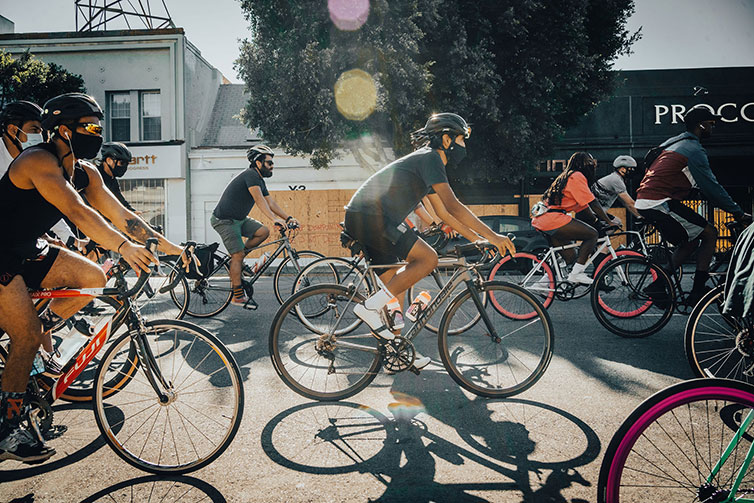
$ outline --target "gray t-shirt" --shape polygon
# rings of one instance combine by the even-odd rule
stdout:
[[[610,209],[620,193],[627,192],[626,186],[622,176],[616,171],[615,171],[610,174],[601,178],[592,185],[591,189],[596,198],[603,209]]]
[[[346,210],[380,217],[387,223],[399,225],[431,189],[432,185],[440,183],[448,183],[445,167],[438,153],[428,147],[424,147],[391,163],[370,177],[358,190],[347,205]]]
[[[264,196],[270,195],[264,181],[255,168],[249,167],[232,179],[225,189],[213,213],[217,219],[226,219],[241,220],[247,217],[255,203],[254,199],[248,189],[254,186],[259,186]]]

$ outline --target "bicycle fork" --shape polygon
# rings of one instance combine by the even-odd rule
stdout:
[[[725,463],[737,446],[754,420],[754,410],[749,410],[733,438],[729,443],[721,457],[707,478],[706,483],[699,491],[699,495],[701,500],[703,490],[710,493],[702,500],[707,501],[711,498],[717,498],[712,501],[718,501],[724,503],[736,501],[741,502],[754,502],[754,499],[737,498],[736,495],[741,484],[748,470],[749,465],[754,457],[754,442],[749,446],[748,450],[729,492],[725,491],[724,492],[716,491],[712,483],[719,473]]]

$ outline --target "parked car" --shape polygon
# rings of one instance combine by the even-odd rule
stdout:
[[[515,236],[514,244],[516,248],[517,252],[527,252],[536,254],[547,251],[548,245],[546,239],[537,231],[532,226],[529,218],[520,216],[502,215],[489,215],[480,217],[481,220],[494,231],[504,235],[511,234]],[[468,243],[468,240],[460,236],[450,240],[438,253],[442,255],[451,251],[457,245]]]

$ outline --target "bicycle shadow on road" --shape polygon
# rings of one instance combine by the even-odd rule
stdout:
[[[541,462],[531,458],[539,450],[528,425],[512,419],[494,420],[481,420],[488,405],[498,402],[481,400],[466,405],[473,413],[470,421],[477,425],[461,436],[467,447],[429,430],[428,422],[416,417],[425,412],[435,417],[418,398],[394,390],[395,401],[388,406],[389,417],[367,406],[350,402],[302,404],[282,412],[265,425],[261,438],[263,450],[273,462],[296,471],[322,475],[354,472],[371,475],[386,487],[381,495],[366,495],[370,501],[404,501],[425,502],[434,501],[475,502],[488,500],[471,493],[522,495],[524,501],[566,501],[559,492],[573,484],[590,485],[575,468],[593,460],[599,451],[599,440],[587,426],[571,416],[554,408],[522,400],[517,401],[517,405],[531,408],[528,418],[537,417],[536,412],[559,415],[566,421],[576,421],[576,428],[584,430],[587,446],[585,451],[575,458],[551,462]],[[483,472],[483,480],[457,483],[445,483],[437,480],[439,460],[457,466],[467,465],[469,477],[482,477],[471,474]],[[468,411],[459,412],[454,403],[448,406],[448,415],[469,416]],[[531,488],[530,476],[542,479],[548,469],[546,480],[537,488]],[[491,472],[499,475],[499,480],[489,481]]]
[[[214,486],[202,480],[187,476],[151,475],[123,481],[103,489],[88,497],[83,499],[81,503],[109,502],[113,503],[149,501],[157,501],[167,503],[174,502],[189,503],[210,501],[214,503],[226,503],[226,499]]]
[[[94,424],[93,413],[89,401],[80,403],[66,403],[56,404],[52,407],[54,420],[53,427],[65,427],[48,440],[48,444],[55,448],[57,452],[50,460],[38,465],[28,465],[12,461],[3,463],[8,465],[9,470],[0,471],[0,482],[4,482],[20,480],[51,472],[68,466],[84,459],[107,444]]]

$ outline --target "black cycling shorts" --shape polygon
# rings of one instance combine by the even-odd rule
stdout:
[[[384,219],[378,216],[365,214],[357,212],[347,211],[345,217],[345,230],[364,247],[367,255],[373,265],[381,265],[392,264],[405,259],[416,242],[420,239],[416,232],[404,223],[397,226],[386,223]]]
[[[22,276],[28,289],[36,290],[40,289],[42,282],[49,272],[57,257],[60,249],[54,246],[49,246],[45,254],[33,259],[24,259],[17,256],[4,250],[0,249],[0,284],[7,287],[16,275]]]
[[[661,234],[663,238],[674,245],[678,246],[697,239],[705,228],[709,224],[705,218],[678,200],[670,200],[649,209],[638,209],[641,216],[653,224]]]

